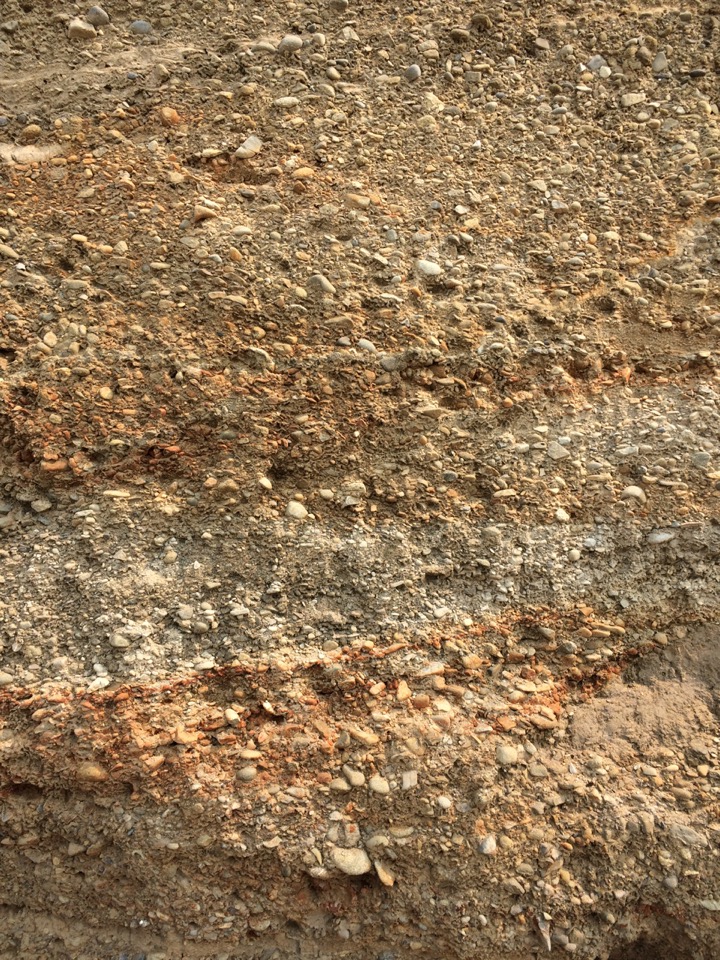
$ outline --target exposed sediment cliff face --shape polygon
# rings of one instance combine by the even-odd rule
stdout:
[[[720,452],[717,14],[703,3],[684,11],[570,3],[560,6],[325,2],[109,3],[105,9],[6,0],[0,39],[0,959],[284,960],[293,957],[377,960],[526,960],[551,953],[593,960],[713,960],[720,955],[720,641],[718,637]]]

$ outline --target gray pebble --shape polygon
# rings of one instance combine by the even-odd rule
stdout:
[[[303,46],[303,42],[302,38],[296,35],[290,34],[283,37],[283,38],[278,45],[277,50],[278,53],[293,53],[299,51]]]
[[[86,21],[95,27],[100,27],[108,25],[110,22],[110,17],[101,6],[92,6],[89,10],[86,16]]]
[[[405,79],[412,82],[420,78],[422,74],[421,68],[417,64],[413,64],[407,68],[404,73]]]
[[[653,61],[652,66],[653,72],[657,74],[666,72],[669,67],[669,63],[665,51],[658,51]]]
[[[137,20],[130,24],[130,32],[140,35],[149,35],[152,31],[152,26],[147,20]]]

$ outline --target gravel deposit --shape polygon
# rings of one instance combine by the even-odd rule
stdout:
[[[494,1],[487,6],[403,0],[109,1],[102,6],[5,0],[0,13],[0,960],[330,960],[527,960],[552,953],[587,960],[715,960],[720,954],[720,180],[720,21],[715,7]]]

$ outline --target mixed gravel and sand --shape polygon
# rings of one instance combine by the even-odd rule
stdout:
[[[715,960],[720,954],[720,347],[720,14],[706,1],[677,8],[588,2],[478,4],[373,0],[110,2],[101,8],[48,0],[2,0],[0,25],[0,959],[131,960],[520,960],[564,953],[586,960]]]

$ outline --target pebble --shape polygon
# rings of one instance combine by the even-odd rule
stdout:
[[[640,503],[645,504],[647,500],[647,497],[643,489],[634,485],[629,485],[621,492],[621,500],[632,499],[637,499]]]
[[[571,454],[567,448],[554,440],[549,442],[547,449],[548,456],[553,460],[557,461],[568,458]]]
[[[303,46],[303,39],[299,36],[290,34],[283,37],[277,47],[277,53],[293,53],[299,51]]]
[[[93,6],[87,11],[86,18],[87,22],[96,27],[100,27],[108,25],[110,22],[110,17],[101,6]]]
[[[360,771],[355,770],[346,764],[343,767],[343,773],[348,783],[353,787],[362,787],[365,783],[365,775]]]
[[[430,277],[435,277],[440,275],[444,272],[441,266],[431,260],[421,259],[416,262],[417,269],[422,275]]]
[[[405,790],[411,789],[418,785],[418,774],[416,770],[411,770],[402,772],[402,789]]]
[[[486,856],[491,856],[496,854],[498,847],[496,837],[491,834],[481,840],[478,848],[480,853]]]
[[[362,848],[354,848],[348,849],[334,846],[331,850],[331,858],[334,865],[343,873],[352,876],[358,876],[370,872],[372,868],[372,864],[368,855]]]
[[[406,68],[404,75],[406,79],[410,82],[412,82],[420,78],[422,74],[422,70],[417,64],[413,64]]]
[[[643,92],[633,92],[622,95],[621,100],[622,106],[626,108],[636,106],[646,101],[646,94]]]
[[[98,783],[103,782],[109,779],[109,774],[100,764],[89,761],[80,764],[77,771],[77,778],[82,781]]]
[[[369,788],[374,792],[382,795],[386,795],[390,793],[390,785],[386,779],[379,775],[372,776],[368,782]]]
[[[141,19],[132,22],[130,26],[130,31],[135,34],[140,35],[149,35],[153,29],[151,23],[145,20]]]
[[[263,143],[261,139],[255,135],[250,135],[235,152],[235,157],[242,159],[249,159],[259,154],[263,146]]]
[[[500,743],[496,748],[496,757],[497,761],[500,766],[511,766],[518,763],[519,755],[518,750],[514,747],[510,745]]]
[[[73,18],[68,25],[68,36],[72,39],[76,39],[89,40],[95,38],[97,35],[95,28],[92,24],[79,18]]]
[[[308,516],[308,512],[304,505],[292,499],[287,505],[285,513],[286,517],[300,521],[306,520]]]
[[[257,767],[250,765],[240,769],[237,774],[238,779],[243,782],[252,782],[257,776]]]
[[[675,539],[676,535],[673,531],[652,531],[647,537],[647,542],[652,545],[659,545],[670,542]]]
[[[661,50],[660,49],[653,60],[652,67],[653,72],[657,74],[666,72],[670,66],[665,51]]]
[[[313,274],[308,281],[309,286],[316,288],[325,293],[334,294],[337,292],[335,287],[323,274]]]

